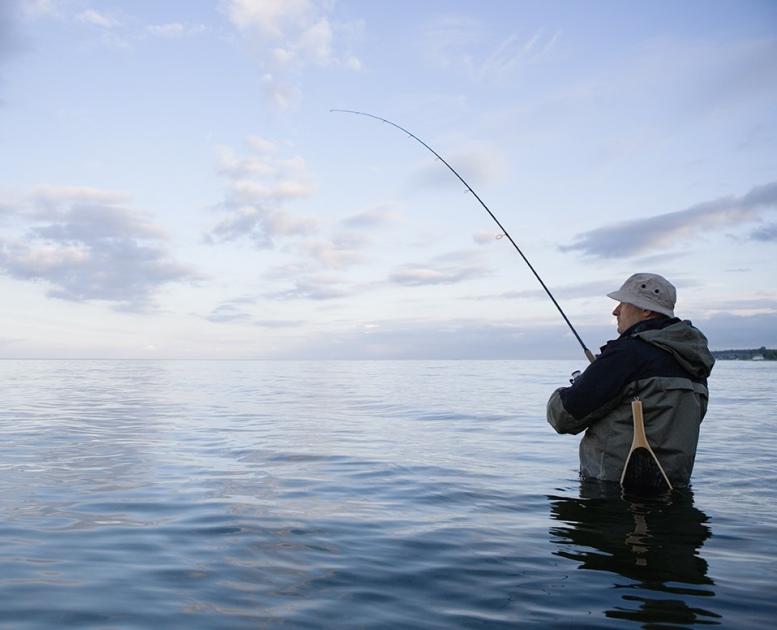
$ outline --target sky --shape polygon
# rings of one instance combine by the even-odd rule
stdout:
[[[0,0],[0,358],[321,359],[491,359],[582,358],[581,348],[529,269],[473,195],[421,144],[384,122],[331,109],[359,110],[390,120],[417,135],[456,169],[494,213],[544,280],[587,345],[594,350],[616,336],[610,293],[634,272],[661,273],[678,287],[677,314],[704,331],[713,350],[777,345],[777,3],[768,0],[619,2],[270,0]]]

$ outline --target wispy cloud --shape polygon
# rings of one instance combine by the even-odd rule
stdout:
[[[26,17],[33,19],[55,15],[57,14],[58,8],[55,4],[55,0],[24,0],[21,4],[22,11]],[[3,2],[2,7],[13,3]]]
[[[292,300],[299,299],[321,301],[342,298],[349,295],[345,282],[339,278],[323,274],[309,274],[309,275],[297,278],[294,282],[292,287],[279,291],[266,293],[263,297],[274,300]]]
[[[265,293],[264,297],[283,301],[292,299],[319,300],[327,300],[345,297],[353,292],[354,288],[347,281],[322,271],[331,271],[344,269],[365,263],[364,251],[372,241],[365,233],[350,231],[337,233],[330,238],[322,238],[301,240],[287,249],[297,255],[294,262],[272,267],[265,271],[264,278],[270,282],[286,284],[285,288]]]
[[[205,32],[207,29],[205,25],[199,24],[192,25],[179,22],[171,22],[159,24],[150,24],[145,27],[145,31],[149,34],[156,37],[171,39],[176,39],[184,37],[197,35]]]
[[[303,255],[313,259],[320,266],[331,269],[339,269],[359,263],[363,260],[362,250],[371,242],[366,236],[357,234],[342,234],[334,236],[331,240],[310,240],[299,243],[298,249]]]
[[[78,21],[96,26],[105,29],[111,29],[120,25],[120,21],[116,18],[108,14],[99,12],[93,9],[87,9],[79,14],[77,17]]]
[[[283,157],[272,142],[256,137],[250,139],[251,153],[244,156],[237,155],[232,149],[225,147],[219,149],[218,170],[227,180],[227,195],[219,207],[226,212],[226,217],[216,224],[205,237],[208,242],[214,243],[249,238],[258,248],[272,248],[277,237],[302,236],[309,235],[317,231],[318,223],[313,217],[297,217],[282,207],[290,201],[307,197],[313,192],[313,184],[303,159],[298,156]]]
[[[174,260],[166,247],[166,235],[146,214],[119,204],[126,197],[122,194],[88,188],[47,188],[30,195],[26,206],[19,208],[14,219],[27,228],[23,237],[4,237],[0,239],[0,269],[9,276],[20,280],[41,281],[50,287],[47,294],[51,297],[74,301],[107,301],[117,310],[145,311],[152,306],[154,293],[164,284],[196,281],[200,276],[193,269]]]
[[[105,190],[92,187],[82,186],[56,187],[41,186],[34,190],[31,196],[33,203],[29,210],[34,213],[41,212],[45,214],[60,211],[67,208],[69,204],[89,203],[113,205],[127,202],[131,197],[127,194],[119,191]]]
[[[369,228],[379,226],[396,221],[398,216],[394,211],[385,206],[379,206],[349,216],[342,220],[342,223],[345,227],[358,229]]]
[[[310,66],[339,66],[354,70],[361,69],[361,61],[351,53],[336,50],[336,35],[339,25],[332,18],[333,3],[310,0],[226,0],[224,4],[230,21],[250,42],[266,72],[262,78],[264,91],[270,101],[280,109],[288,109],[296,103],[301,94],[299,75],[301,71]],[[343,33],[353,32],[357,26],[349,25],[339,30]]]
[[[523,65],[538,63],[552,51],[560,37],[560,31],[546,33],[543,29],[539,29],[526,38],[513,34],[502,41],[496,49],[492,51],[479,67],[478,71],[479,77],[500,80],[505,79]]]
[[[495,242],[502,237],[501,233],[497,230],[481,230],[473,234],[473,241],[480,245],[486,245],[491,244]]]
[[[561,251],[579,251],[586,255],[602,258],[625,258],[668,249],[674,245],[700,232],[757,222],[761,220],[763,210],[777,208],[777,181],[754,188],[742,197],[730,196],[698,204],[683,210],[606,226],[578,235],[574,243],[561,247]],[[757,231],[752,236],[758,240]]]
[[[176,21],[161,23],[143,24],[135,17],[122,11],[112,11],[98,10],[92,7],[78,9],[76,4],[59,0],[23,0],[21,4],[24,16],[32,20],[51,18],[66,22],[72,22],[94,28],[99,35],[99,40],[107,45],[125,48],[130,47],[132,43],[151,37],[170,39],[179,39],[204,33],[209,29],[203,24],[195,24]],[[0,3],[0,7],[4,7],[7,3]],[[0,37],[0,47],[2,42]]]
[[[479,278],[489,274],[489,270],[481,266],[473,265],[447,265],[431,261],[427,263],[403,265],[397,268],[390,274],[388,279],[390,283],[408,286],[420,286],[457,284],[475,278]]]
[[[131,49],[134,41],[142,38],[146,35],[145,31],[138,29],[134,18],[123,13],[120,18],[118,11],[98,11],[90,7],[74,15],[66,15],[71,8],[66,5],[56,5],[53,10],[48,16],[58,19],[71,20],[93,31],[97,40],[105,47],[126,50]]]
[[[547,56],[555,47],[561,35],[560,31],[539,29],[529,33],[512,33],[494,45],[492,34],[488,33],[480,21],[470,17],[448,15],[438,18],[424,27],[421,36],[427,61],[438,68],[454,71],[475,80],[502,81],[523,67],[537,63]]]
[[[573,285],[557,286],[548,287],[557,299],[571,299],[601,297],[617,289],[624,279],[617,279],[610,281],[598,281],[581,283]],[[547,299],[547,295],[542,288],[517,291],[511,291],[500,294],[498,298],[515,299]]]
[[[305,322],[301,320],[296,320],[261,317],[256,317],[256,311],[262,309],[263,305],[257,306],[257,299],[252,297],[243,297],[226,301],[215,307],[205,318],[212,323],[221,324],[239,324],[263,328],[273,329],[292,328],[300,326]]]
[[[444,69],[457,67],[471,73],[475,63],[471,51],[485,36],[485,30],[480,22],[470,17],[449,15],[437,18],[422,29],[421,40],[424,44],[427,61],[433,65]]]
[[[715,300],[711,301],[706,304],[706,310],[711,313],[725,312],[731,314],[750,314],[760,312],[773,313],[777,313],[777,295],[773,294],[767,296],[759,295],[755,295],[751,297],[740,297],[736,299],[726,300]]]
[[[493,145],[481,142],[471,142],[446,153],[446,159],[457,172],[474,187],[489,182],[498,181],[506,176],[509,171],[509,161],[502,151]],[[436,159],[427,159],[420,163],[411,177],[412,184],[421,187],[444,187],[449,188],[457,185],[466,190],[453,174]]]
[[[228,302],[217,306],[205,317],[210,321],[215,323],[238,322],[246,322],[251,320],[251,315],[247,312],[239,304]]]
[[[297,328],[305,323],[301,320],[268,319],[257,319],[252,322],[254,326],[273,329],[290,328]]]

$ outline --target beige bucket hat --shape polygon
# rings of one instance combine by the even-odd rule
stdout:
[[[619,290],[606,294],[612,299],[669,316],[674,318],[674,308],[676,301],[676,289],[670,282],[660,275],[648,273],[636,273],[626,280]]]

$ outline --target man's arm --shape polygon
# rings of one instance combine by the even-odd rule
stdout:
[[[611,342],[605,347],[602,353],[574,382],[571,386],[557,389],[550,397],[547,407],[547,419],[557,432],[577,434],[608,413],[618,404],[620,394],[626,384],[632,380],[637,368],[635,352],[633,346],[635,340],[625,339]]]

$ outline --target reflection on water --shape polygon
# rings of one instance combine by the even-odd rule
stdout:
[[[550,528],[551,542],[558,546],[552,554],[578,563],[577,569],[608,572],[626,578],[626,583],[616,576],[611,587],[623,590],[619,604],[603,612],[607,617],[651,624],[718,625],[720,616],[697,604],[701,600],[715,596],[714,581],[708,575],[708,564],[699,552],[710,535],[707,515],[694,506],[692,491],[687,490],[652,499],[624,497],[618,484],[585,481],[580,484],[580,497],[549,496],[551,516],[557,522]]]
[[[777,402],[773,368],[741,365],[717,368],[716,400],[705,423],[694,479],[696,496],[676,493],[660,502],[622,499],[619,489],[569,480],[578,440],[560,440],[543,420],[547,392],[572,366],[555,362],[254,362],[0,361],[0,436],[0,629],[125,628],[420,628],[659,628],[707,624],[752,630],[774,628],[775,526],[777,433],[765,431]]]

